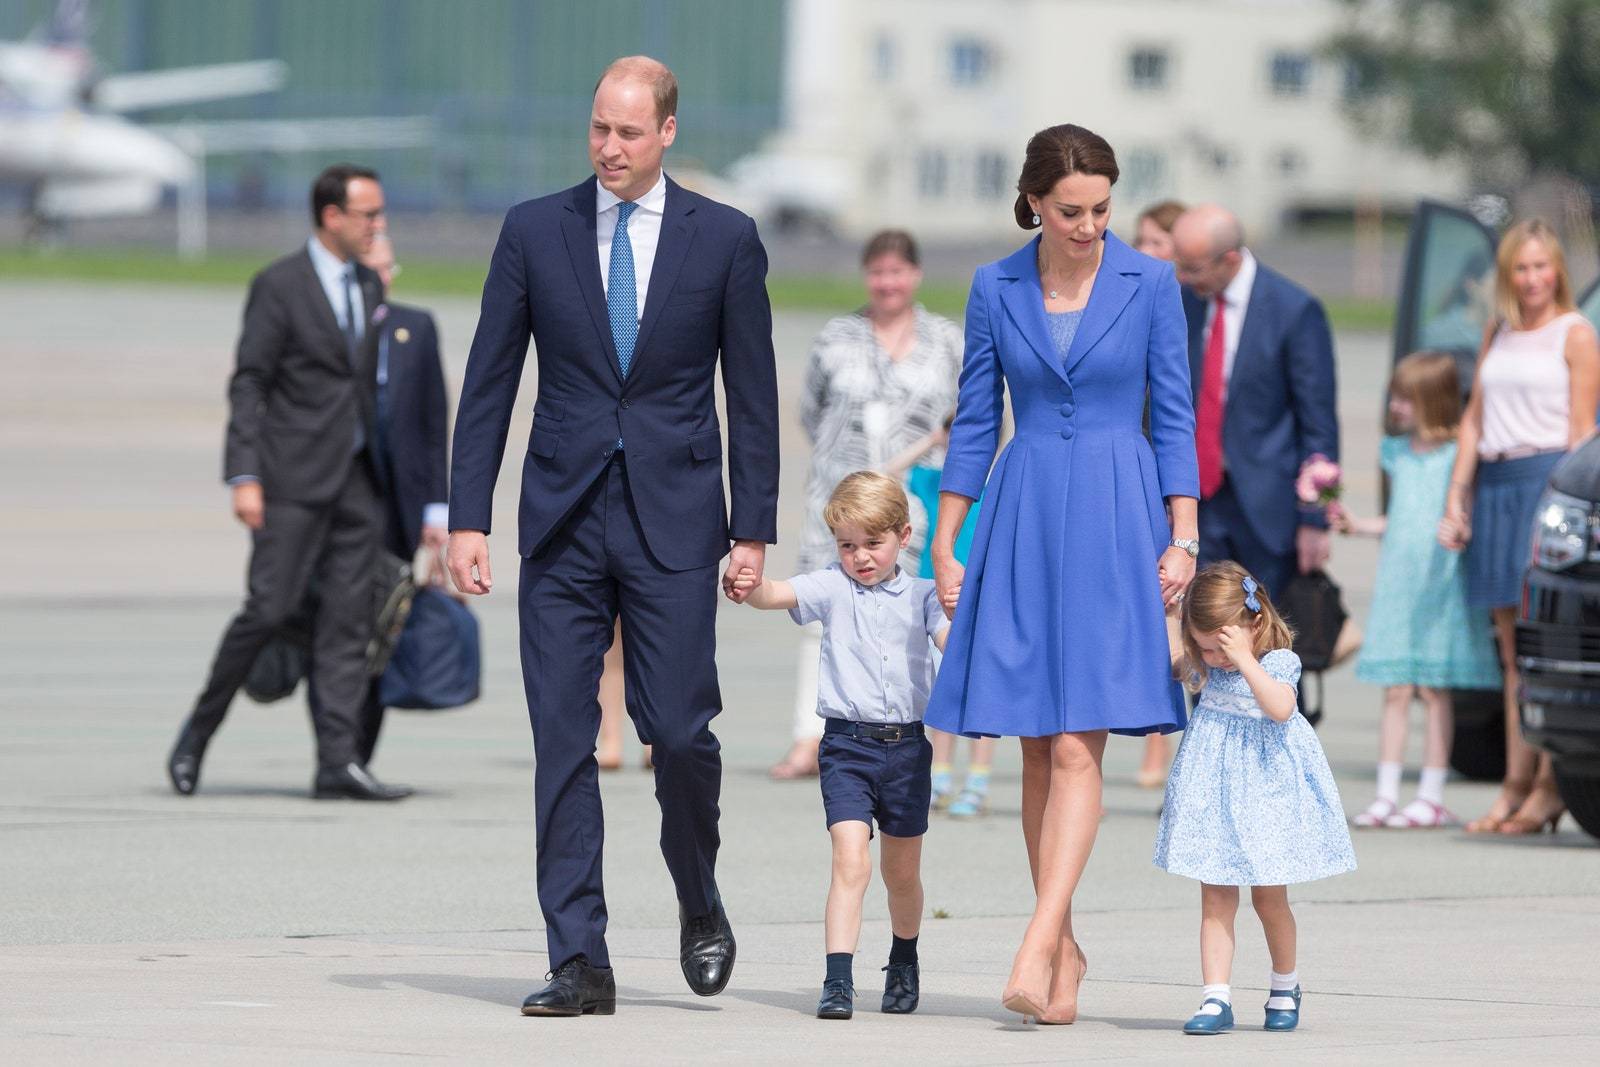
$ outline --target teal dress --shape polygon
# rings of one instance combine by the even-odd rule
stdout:
[[[1468,609],[1460,554],[1446,550],[1437,542],[1436,527],[1444,511],[1448,484],[1457,453],[1456,442],[1448,442],[1428,452],[1416,452],[1407,436],[1390,436],[1381,444],[1380,463],[1390,479],[1390,504],[1366,636],[1357,666],[1358,678],[1382,686],[1410,684],[1441,688],[1500,689],[1501,675],[1488,611]]]

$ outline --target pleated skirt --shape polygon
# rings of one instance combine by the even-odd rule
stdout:
[[[1567,453],[1563,451],[1549,451],[1510,460],[1480,463],[1477,469],[1476,489],[1472,517],[1472,536],[1463,559],[1468,607],[1489,609],[1515,606],[1520,602],[1522,578],[1530,560],[1532,529],[1538,500],[1556,463]]]

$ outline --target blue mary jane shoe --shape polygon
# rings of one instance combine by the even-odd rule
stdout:
[[[1183,1027],[1183,1033],[1193,1035],[1212,1035],[1222,1033],[1232,1029],[1234,1025],[1234,1017],[1230,1005],[1216,998],[1210,998],[1203,1002],[1202,1006],[1213,1004],[1220,1006],[1220,1014],[1210,1014],[1198,1011]]]
[[[1291,992],[1269,991],[1269,998],[1265,1010],[1264,1029],[1270,1031],[1291,1031],[1297,1028],[1301,998],[1301,988],[1297,985]],[[1272,1007],[1272,1001],[1284,997],[1292,998],[1294,1005],[1292,1009],[1276,1008]]]

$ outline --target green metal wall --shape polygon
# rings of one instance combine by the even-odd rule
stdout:
[[[619,55],[642,51],[667,61],[681,80],[680,134],[672,154],[681,167],[692,162],[715,170],[754,148],[778,122],[782,51],[783,0],[98,0],[93,6],[93,47],[103,66],[111,71],[278,57],[290,64],[289,86],[278,94],[150,114],[150,119],[383,115],[429,115],[436,121],[437,142],[428,149],[359,153],[383,171],[390,200],[401,207],[499,211],[517,200],[568,185],[587,174],[585,128],[594,80],[607,61]],[[346,152],[286,157],[217,157],[209,169],[214,204],[254,199],[291,204],[303,199],[307,173]],[[55,0],[0,1],[0,38],[15,40],[48,19]]]

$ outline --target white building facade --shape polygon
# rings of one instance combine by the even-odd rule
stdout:
[[[1346,16],[1333,0],[789,0],[786,45],[784,127],[765,155],[764,173],[789,173],[797,195],[827,200],[834,224],[853,235],[894,224],[933,239],[987,238],[1014,227],[1010,209],[1026,140],[1037,129],[1068,121],[1105,135],[1119,155],[1116,219],[1125,227],[1141,207],[1163,198],[1222,202],[1237,210],[1251,233],[1273,232],[1292,213],[1409,206],[1420,195],[1455,199],[1467,191],[1466,171],[1457,163],[1429,160],[1360,131],[1341,110],[1347,72],[1321,49]]]

